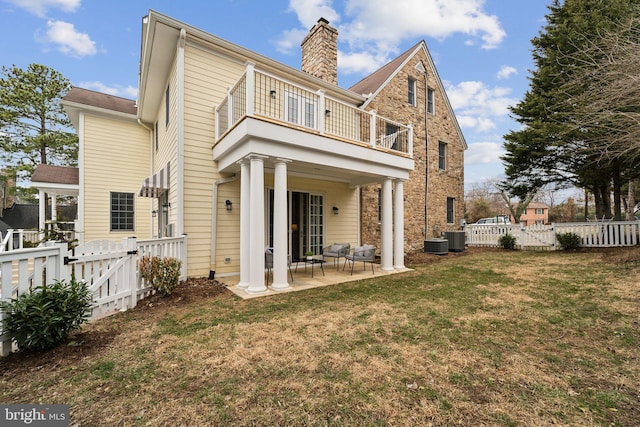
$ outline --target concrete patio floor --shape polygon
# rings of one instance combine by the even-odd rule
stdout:
[[[408,267],[400,270],[385,271],[381,270],[379,264],[373,264],[374,273],[372,273],[371,264],[367,263],[365,267],[360,263],[355,264],[352,276],[349,265],[343,270],[341,264],[338,268],[330,261],[323,264],[324,272],[323,276],[322,270],[318,264],[313,265],[313,278],[312,275],[312,265],[306,265],[302,262],[298,265],[296,271],[296,263],[291,264],[291,271],[293,275],[293,281],[291,281],[291,275],[286,275],[289,282],[289,288],[282,290],[275,290],[268,286],[266,291],[258,293],[248,293],[246,289],[238,288],[239,276],[229,276],[216,278],[217,281],[223,284],[232,292],[241,298],[245,299],[249,299],[274,295],[283,293],[300,291],[320,287],[373,278],[380,277],[412,271]],[[269,275],[270,286],[272,278]]]

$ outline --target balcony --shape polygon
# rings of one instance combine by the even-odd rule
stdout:
[[[264,121],[295,130],[324,137],[339,142],[353,144],[412,159],[413,145],[413,134],[412,127],[378,116],[375,111],[366,111],[325,95],[325,91],[306,88],[269,74],[257,70],[250,64],[240,79],[229,89],[228,94],[216,109],[216,144],[222,140],[241,122],[248,117]]]

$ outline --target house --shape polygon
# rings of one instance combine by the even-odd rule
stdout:
[[[525,211],[521,214],[520,219],[520,223],[524,226],[538,224],[547,224],[549,216],[549,206],[543,203],[539,202],[530,202]],[[511,222],[515,222],[513,218],[511,218]]]
[[[375,243],[379,249],[381,270],[404,269],[404,250],[421,245],[428,229],[457,228],[456,220],[462,218],[463,152],[466,147],[424,41],[349,90],[337,86],[337,31],[321,18],[302,42],[302,70],[295,69],[152,10],[143,18],[138,99],[134,101],[74,87],[62,102],[79,135],[79,195],[77,228],[84,241],[135,236],[140,238],[188,235],[188,272],[189,276],[240,275],[239,287],[255,293],[265,291],[265,248],[273,247],[273,289],[287,289],[287,257],[299,258],[309,251],[320,255],[324,246],[337,242],[349,242],[352,247],[365,243]],[[424,141],[427,129],[430,133],[428,145]]]

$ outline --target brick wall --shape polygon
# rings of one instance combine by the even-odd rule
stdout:
[[[367,109],[376,110],[378,114],[404,124],[412,123],[414,130],[414,153],[415,169],[410,174],[410,180],[404,183],[405,233],[405,252],[423,248],[424,239],[439,236],[443,230],[459,230],[459,222],[464,216],[464,147],[438,85],[434,70],[430,69],[424,50],[420,50],[370,103]],[[380,245],[380,227],[378,221],[378,186],[362,187],[361,197],[362,209],[362,242]],[[435,91],[435,115],[428,114],[425,126],[426,101],[425,76],[414,67],[420,60],[427,69],[427,85]],[[439,170],[439,159],[438,145],[440,141],[447,143],[447,170]],[[416,82],[417,101],[415,107],[408,103],[408,80],[411,76]],[[454,223],[447,224],[447,197],[454,198]],[[426,136],[425,127],[428,131],[428,148],[425,142]]]

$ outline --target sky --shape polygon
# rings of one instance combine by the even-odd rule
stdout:
[[[0,0],[0,66],[27,68],[30,63],[39,63],[55,69],[77,86],[131,99],[136,99],[142,19],[151,9],[288,65],[299,69],[301,62],[300,42],[321,16],[338,29],[338,84],[346,89],[422,40],[426,42],[468,145],[465,155],[465,188],[503,178],[504,170],[500,157],[503,153],[503,135],[519,128],[507,109],[521,100],[529,86],[528,78],[532,69],[531,40],[543,29],[550,0],[192,0]]]

